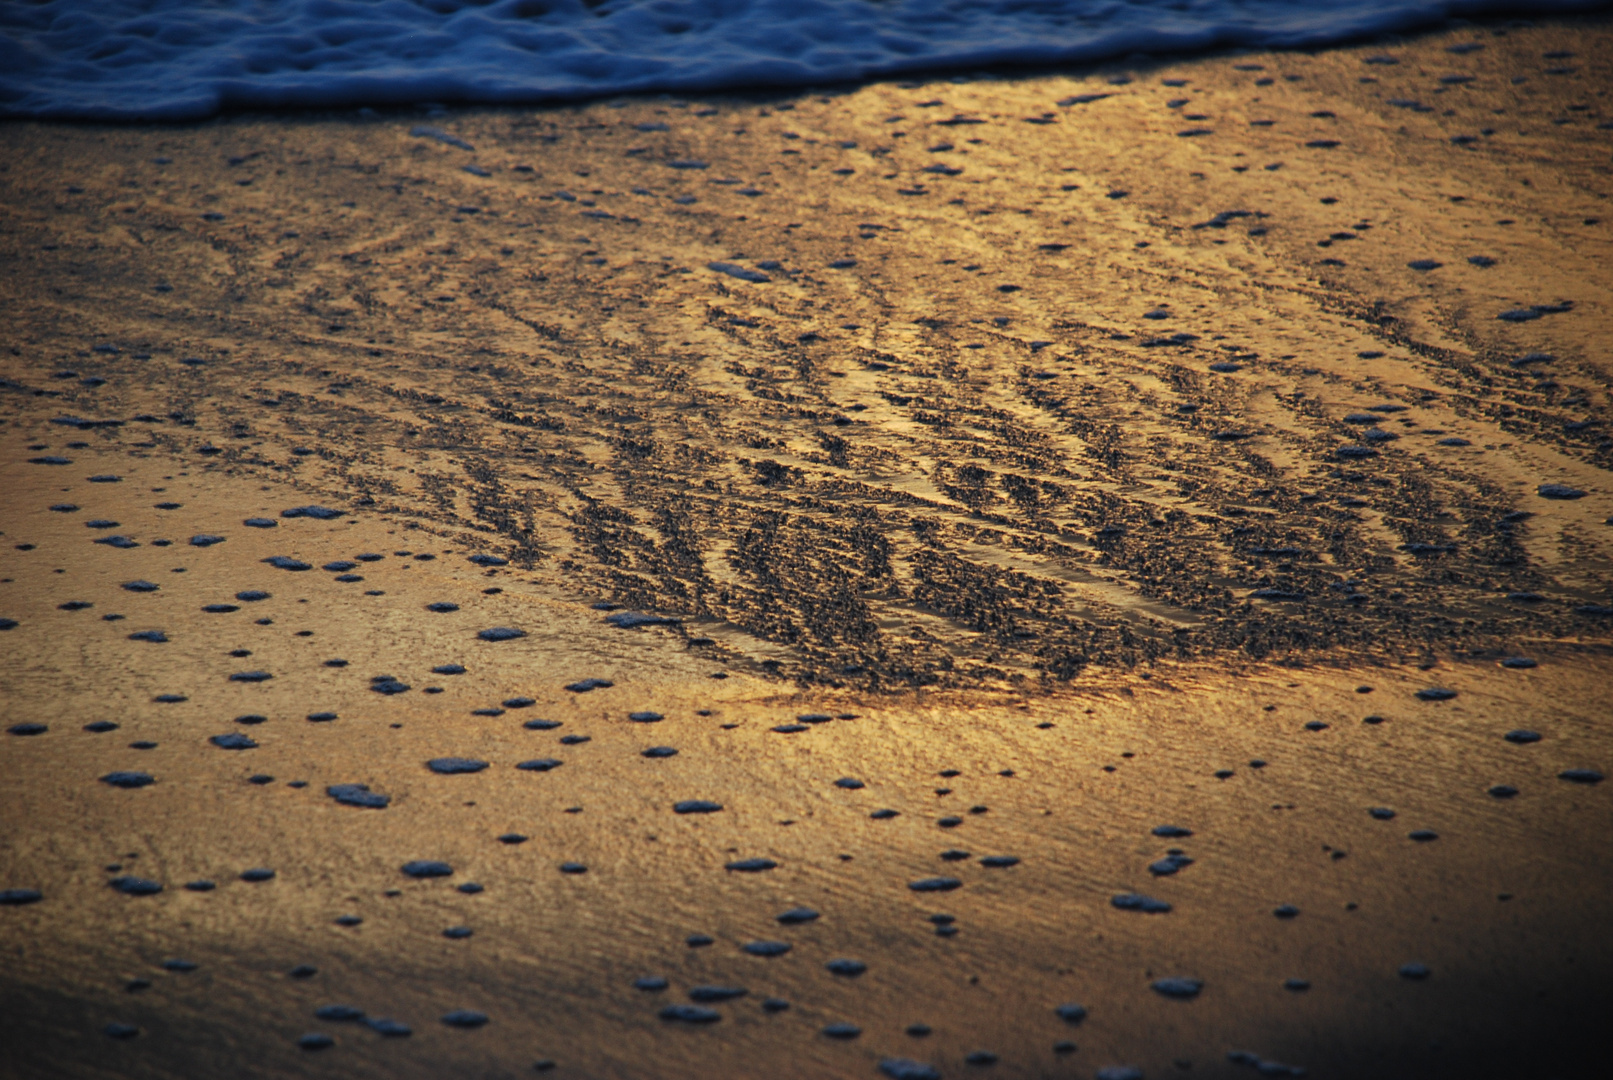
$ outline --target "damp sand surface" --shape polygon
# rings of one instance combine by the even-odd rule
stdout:
[[[893,84],[777,98],[636,99],[563,109],[236,118],[190,127],[9,126],[0,281],[12,328],[0,386],[0,818],[0,1027],[12,1076],[684,1076],[1086,1076],[1131,1066],[1146,1075],[1503,1076],[1587,1068],[1607,998],[1609,584],[1608,269],[1609,23],[1479,27],[1314,54],[1246,54],[1123,71]]]

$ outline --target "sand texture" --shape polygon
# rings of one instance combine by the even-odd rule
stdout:
[[[1613,272],[1613,22],[1473,27],[1313,54],[1248,54],[1125,69],[867,85],[777,98],[629,99],[568,108],[237,117],[186,128],[11,124],[0,174],[0,349],[0,890],[0,1075],[26,1077],[678,1077],[1171,1076],[1590,1076],[1609,994],[1613,628],[1609,309]],[[442,861],[450,874],[409,877],[412,860]]]

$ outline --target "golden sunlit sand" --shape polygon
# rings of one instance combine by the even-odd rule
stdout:
[[[0,186],[8,353],[1,354],[0,747],[0,1073],[17,1076],[678,1077],[1173,1076],[1591,1076],[1609,993],[1609,517],[1610,23],[1594,19],[1475,27],[1312,54],[1252,54],[1089,72],[879,84],[767,99],[629,99],[569,108],[236,117],[183,128],[10,124]],[[408,876],[412,860],[447,863],[447,876]]]

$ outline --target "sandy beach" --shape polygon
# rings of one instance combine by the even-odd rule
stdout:
[[[1613,21],[1469,24],[1346,48],[838,86],[785,96],[632,97],[561,108],[454,108],[241,115],[185,126],[8,123],[0,172],[0,289],[11,328],[0,357],[0,1046],[0,1075],[23,1077],[971,1077],[1571,1077],[1592,1075],[1609,1003],[1613,622],[1609,303],[1613,281]]]

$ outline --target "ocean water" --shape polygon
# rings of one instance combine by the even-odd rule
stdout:
[[[405,104],[418,102],[537,103],[628,92],[692,92],[754,87],[793,87],[948,69],[1094,62],[1141,52],[1161,54],[1240,46],[1272,48],[1326,45],[1377,33],[1415,29],[1454,16],[1583,12],[1610,6],[1607,0],[1053,0],[286,0],[6,0],[0,3],[0,116],[100,120],[190,120],[227,110]]]

